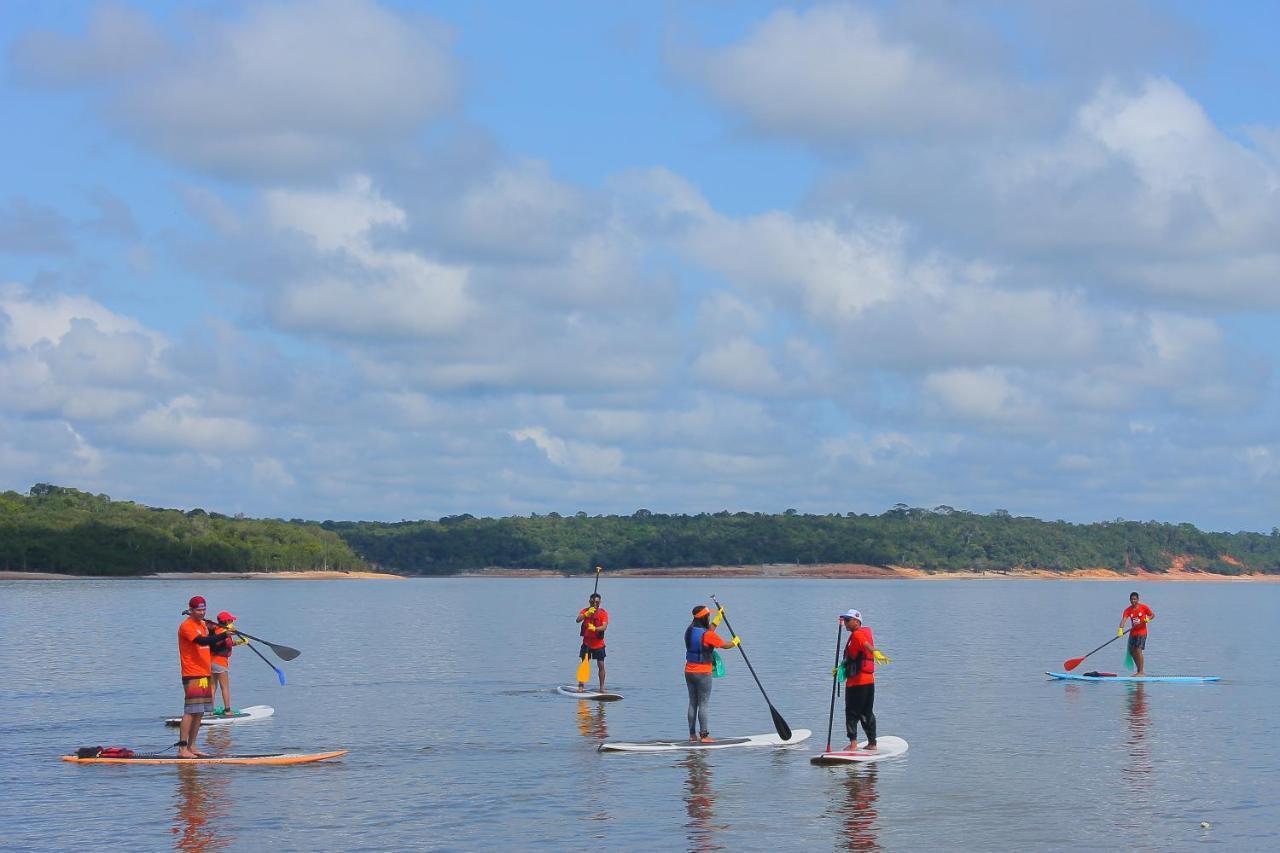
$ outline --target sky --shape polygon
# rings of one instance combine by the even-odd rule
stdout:
[[[52,483],[152,505],[286,518],[395,520],[474,515],[729,511],[882,512],[898,503],[1086,522],[1125,518],[1269,532],[1280,507],[1280,335],[1280,61],[1270,38],[1280,27],[1280,4],[1117,0],[924,2],[311,2],[61,3],[9,0],[0,34],[0,490]]]

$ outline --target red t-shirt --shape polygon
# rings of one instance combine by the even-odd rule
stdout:
[[[583,639],[583,643],[589,649],[601,649],[605,647],[604,631],[608,624],[608,612],[602,608],[597,608],[596,612],[589,616],[585,615],[588,608],[583,608],[578,615],[585,617],[582,623],[581,632]],[[588,626],[593,626],[597,630],[590,630]]]
[[[1122,620],[1127,619],[1130,623],[1130,636],[1147,636],[1147,621],[1154,617],[1154,613],[1146,604],[1138,603],[1137,605],[1128,607],[1123,611]]]
[[[182,677],[207,677],[211,675],[211,654],[208,646],[198,645],[194,639],[208,635],[208,629],[202,620],[188,618],[181,623],[178,632],[178,644]]]
[[[874,684],[874,659],[871,652],[865,650],[864,646],[874,646],[874,639],[871,629],[864,625],[851,633],[849,641],[846,645],[845,656],[850,663],[850,669],[846,669],[846,686],[856,686]],[[862,654],[861,666],[854,668],[852,661]]]

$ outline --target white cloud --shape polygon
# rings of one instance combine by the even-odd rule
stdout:
[[[135,446],[163,450],[183,449],[214,454],[241,453],[253,450],[259,445],[261,438],[259,427],[242,418],[205,415],[201,402],[192,396],[182,395],[148,409],[123,429],[123,437]]]
[[[615,474],[622,468],[623,454],[618,449],[578,442],[568,441],[550,434],[543,427],[526,427],[509,432],[512,438],[521,442],[528,441],[534,444],[552,464],[566,469],[576,476],[605,476]]]

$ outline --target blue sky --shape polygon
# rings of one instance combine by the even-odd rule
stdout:
[[[0,489],[51,482],[157,505],[283,517],[396,519],[471,514],[737,510],[877,513],[899,502],[1087,521],[1124,517],[1270,531],[1280,491],[1275,322],[1280,295],[1280,67],[1266,38],[1280,23],[1274,3],[1135,2],[488,4],[326,0],[308,3],[11,3],[1,21],[0,118]]]

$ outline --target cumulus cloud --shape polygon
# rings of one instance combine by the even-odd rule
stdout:
[[[568,441],[550,434],[543,427],[527,427],[511,431],[511,438],[521,442],[528,441],[535,445],[552,464],[566,469],[579,476],[605,476],[617,473],[623,462],[623,454],[615,448],[603,447],[580,442]]]

